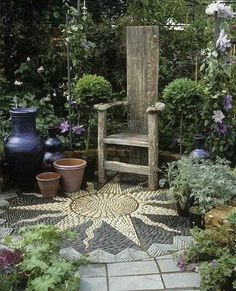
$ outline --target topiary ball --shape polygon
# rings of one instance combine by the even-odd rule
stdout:
[[[89,75],[85,75],[78,80],[75,87],[74,92],[75,100],[80,104],[91,106],[98,103],[106,102],[111,98],[112,94],[112,88],[111,83],[104,78],[105,77],[95,75],[87,74]]]

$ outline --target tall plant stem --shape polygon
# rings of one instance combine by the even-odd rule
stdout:
[[[80,15],[80,0],[77,0],[77,12],[79,18]]]
[[[218,14],[219,13],[215,12],[215,16],[214,31],[214,45],[216,50],[216,43],[220,34],[220,27],[221,21],[219,17],[218,18]]]
[[[92,113],[90,109],[89,115],[88,128],[87,136],[86,145],[86,156],[89,148],[90,141],[91,127],[91,121]]]
[[[195,80],[197,83],[198,79],[198,55],[196,52],[195,61]]]
[[[182,140],[183,134],[183,113],[181,113],[180,128],[180,155],[182,155],[182,154],[183,148],[182,150],[183,146]]]
[[[72,112],[72,105],[71,100],[72,102],[71,93],[71,75],[70,58],[70,45],[68,39],[68,31],[67,34],[66,48],[67,52],[67,71],[68,89],[68,93],[69,111],[69,122],[70,126],[69,131],[69,147],[72,152],[73,147],[72,140],[72,122],[71,118]],[[67,12],[66,15],[66,25],[68,29],[69,21],[69,17]]]

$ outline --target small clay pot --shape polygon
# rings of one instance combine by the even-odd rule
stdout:
[[[53,172],[46,172],[44,173],[38,174],[36,177],[39,187],[41,193],[44,197],[51,198],[56,196],[58,191],[60,187],[59,181],[60,181],[61,176],[59,173]]]
[[[63,191],[67,192],[75,192],[79,191],[82,183],[85,168],[87,163],[85,160],[74,158],[64,158],[66,159],[61,159],[54,162],[53,164],[57,172],[61,174],[62,178]]]

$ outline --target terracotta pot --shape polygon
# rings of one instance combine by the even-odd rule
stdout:
[[[83,178],[84,172],[86,165],[87,164],[85,160],[74,158],[64,158],[66,159],[61,159],[54,162],[53,164],[57,172],[61,174],[62,178],[63,191],[67,192],[75,192],[80,190],[81,185]]]
[[[44,173],[38,174],[36,177],[40,190],[41,194],[45,197],[51,198],[56,196],[59,189],[60,188],[59,181],[61,177],[62,176],[58,173],[52,172],[46,172]]]

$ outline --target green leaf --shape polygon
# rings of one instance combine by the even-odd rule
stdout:
[[[48,264],[43,261],[38,259],[34,257],[28,258],[26,257],[22,263],[21,266],[21,268],[23,272],[27,271],[31,272],[35,270],[46,271],[48,268],[49,267]]]
[[[55,290],[55,282],[54,278],[48,275],[44,275],[36,278],[30,281],[27,287],[27,290],[30,291],[44,291]]]

